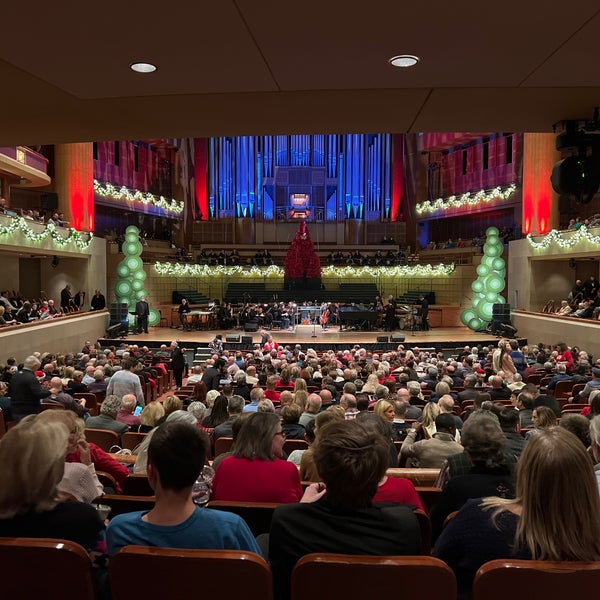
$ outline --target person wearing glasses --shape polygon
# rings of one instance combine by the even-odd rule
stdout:
[[[247,417],[232,447],[232,455],[225,459],[219,464],[213,483],[211,500],[292,503],[299,501],[303,494],[298,469],[294,464],[282,459],[283,447],[286,437],[279,418],[275,413],[255,412]]]

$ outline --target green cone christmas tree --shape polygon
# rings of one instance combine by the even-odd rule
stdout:
[[[506,303],[505,298],[499,293],[504,290],[506,273],[505,262],[501,257],[504,250],[503,244],[499,237],[499,230],[495,227],[489,227],[486,232],[486,241],[483,247],[484,254],[480,264],[477,268],[478,277],[471,285],[474,294],[470,308],[464,310],[461,314],[461,322],[474,331],[482,330],[492,320],[493,310],[493,305],[497,303]]]
[[[118,303],[127,303],[129,312],[134,312],[137,301],[143,296],[148,296],[145,286],[146,274],[143,267],[143,263],[140,257],[143,249],[142,245],[139,240],[139,229],[134,226],[130,226],[126,229],[125,238],[122,247],[122,252],[125,258],[117,265],[117,272],[118,278],[115,287],[115,292]],[[160,313],[156,309],[150,308],[149,325],[154,326],[159,324],[160,318]]]

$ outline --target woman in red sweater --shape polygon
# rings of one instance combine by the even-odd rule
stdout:
[[[281,459],[285,437],[279,417],[272,413],[262,413],[256,412],[247,417],[234,443],[231,456],[223,460],[218,467],[213,483],[211,500],[290,503],[299,501],[303,493],[297,467],[292,463]]]

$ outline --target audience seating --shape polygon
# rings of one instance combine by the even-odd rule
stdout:
[[[207,505],[208,508],[225,511],[232,512],[238,515],[244,519],[255,537],[263,533],[269,533],[273,513],[279,504],[277,503],[266,503],[235,501],[210,501]]]
[[[100,498],[101,504],[105,504],[111,507],[111,512],[109,516],[111,518],[120,514],[125,513],[139,511],[147,511],[153,509],[155,500],[154,496],[134,496],[122,494],[106,494]]]
[[[585,387],[586,383],[582,383],[580,384],[575,384],[572,388],[570,393],[570,397],[574,397],[578,395]]]
[[[414,513],[418,521],[421,533],[421,554],[426,555],[431,554],[431,522],[428,514],[421,509],[414,509]]]
[[[221,600],[273,600],[272,577],[270,567],[263,558],[251,552],[227,550],[195,550],[134,546],[127,546],[110,558],[109,573],[113,600],[130,600],[134,598],[217,598]]]
[[[86,550],[74,542],[60,539],[34,538],[0,538],[0,562],[4,576],[0,587],[2,597],[7,599],[22,598],[26,599],[43,598],[47,600],[96,600],[91,561]]]
[[[95,393],[85,393],[81,392],[79,393],[74,393],[73,396],[74,399],[84,399],[86,408],[88,408],[90,416],[98,416],[98,407],[97,398]]]
[[[111,448],[119,445],[119,437],[117,433],[113,431],[100,429],[86,428],[84,432],[87,441],[95,444],[106,452],[110,452]]]
[[[440,469],[436,468],[417,468],[388,468],[385,474],[389,477],[401,477],[409,479],[416,486],[429,487],[434,485],[438,478]]]
[[[57,402],[41,402],[40,405],[40,412],[47,410],[65,410],[66,407],[62,404]]]
[[[115,478],[111,474],[104,471],[95,471],[98,479],[104,488],[108,488],[113,491],[117,491],[117,484]]]
[[[304,556],[297,562],[292,574],[292,600],[330,600],[334,598],[342,598],[352,600],[374,594],[379,597],[398,598],[419,598],[419,600],[456,600],[456,579],[450,568],[441,560],[428,556],[356,556],[337,554],[318,553]]]
[[[526,383],[528,384],[532,383],[538,386],[539,386],[540,382],[542,379],[542,375],[538,373],[539,374],[532,374],[527,377]]]
[[[589,406],[587,403],[570,403],[572,404],[567,404],[563,406],[561,410],[561,414],[564,413],[580,413],[582,409]]]
[[[121,435],[121,447],[132,451],[143,441],[147,434],[148,433],[127,432]]]
[[[214,453],[215,457],[225,452],[229,452],[233,443],[233,438],[227,437],[219,437],[215,442],[215,451]]]
[[[559,400],[562,398],[568,398],[574,386],[573,382],[569,380],[564,380],[562,381],[558,381],[555,387],[554,391],[554,395],[557,400]]]
[[[308,449],[309,445],[305,440],[293,439],[286,439],[286,440],[283,446],[283,451],[289,455],[292,451],[297,450],[304,450]]]
[[[508,593],[512,600],[531,600],[531,598],[544,598],[544,600],[559,600],[579,594],[591,593],[600,586],[600,562],[562,562],[527,560],[502,560],[489,561],[479,569],[475,577],[473,587],[473,600],[505,600]]]
[[[415,488],[428,511],[431,511],[432,507],[438,502],[442,489],[437,487],[414,486]]]
[[[154,492],[149,483],[147,475],[143,474],[131,474],[121,482],[121,488],[124,494],[134,496],[153,496]]]

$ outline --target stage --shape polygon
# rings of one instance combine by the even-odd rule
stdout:
[[[369,350],[395,350],[400,342],[406,349],[416,347],[445,351],[480,344],[491,344],[496,345],[499,338],[491,334],[475,332],[466,327],[437,327],[427,331],[407,331],[399,330],[392,332],[355,330],[351,331],[341,331],[335,326],[323,331],[319,325],[298,325],[295,332],[288,330],[273,330],[269,332],[280,345],[291,345],[300,344],[303,349],[312,348],[319,351],[330,349],[341,350],[352,347],[356,344]],[[252,349],[252,344],[260,342],[260,335],[256,332],[245,332],[239,329],[227,330],[201,330],[185,331],[176,328],[160,327],[150,327],[148,334],[131,333],[125,338],[105,338],[99,340],[103,347],[124,343],[144,345],[154,348],[166,343],[176,340],[180,345],[189,349],[204,347],[218,334],[222,335],[225,349]],[[377,340],[381,337],[388,337],[388,342]],[[391,341],[391,335],[400,337]],[[233,337],[237,337],[237,341],[230,341]],[[521,344],[527,342],[520,339]]]

